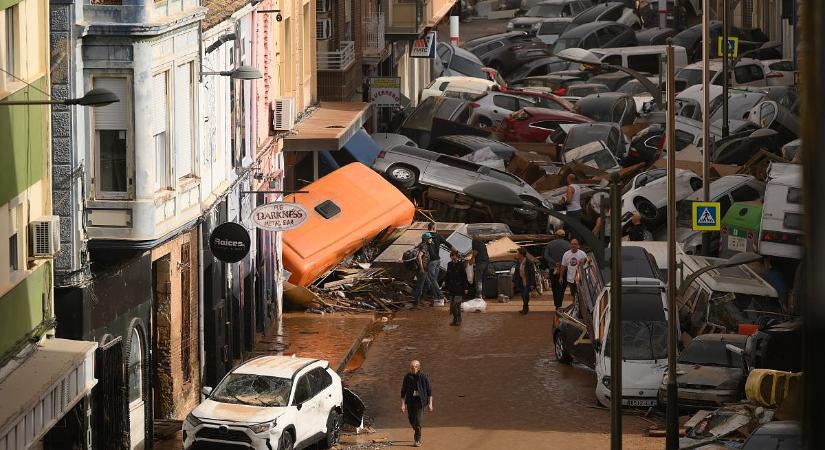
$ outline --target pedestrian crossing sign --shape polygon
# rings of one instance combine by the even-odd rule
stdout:
[[[727,46],[728,58],[734,58],[738,57],[739,45],[739,37],[728,37]],[[718,56],[723,58],[724,52],[724,40],[722,36],[718,36]]]
[[[692,230],[697,231],[717,231],[721,229],[720,216],[720,202],[692,202]]]

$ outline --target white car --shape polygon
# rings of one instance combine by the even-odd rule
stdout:
[[[626,184],[622,197],[622,220],[623,224],[629,221],[634,212],[638,212],[645,222],[653,224],[662,220],[667,203],[667,170],[659,168],[655,168],[636,175],[631,182]],[[703,184],[700,176],[690,170],[676,169],[676,201],[683,200],[701,188]]]
[[[284,356],[264,356],[250,360],[228,373],[215,389],[203,388],[207,398],[188,415],[182,426],[184,450],[196,447],[196,443],[230,446],[240,446],[257,450],[291,450],[319,442],[326,448],[332,447],[338,441],[343,417],[343,391],[340,377],[330,368],[328,361]]]
[[[767,73],[766,76],[767,82],[769,86],[790,86],[794,85],[794,75],[793,62],[788,60],[761,60],[762,63]]]
[[[442,96],[447,91],[464,92],[472,94],[476,97],[490,91],[497,83],[493,81],[484,79],[464,76],[447,76],[437,78],[421,91],[420,101],[424,101],[427,98],[433,96]]]
[[[488,128],[494,126],[514,112],[523,108],[536,106],[536,102],[530,97],[492,91],[481,97],[471,101],[469,105],[472,109],[473,115],[471,122],[483,128]]]

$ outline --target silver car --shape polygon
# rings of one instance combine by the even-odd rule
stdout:
[[[473,115],[471,122],[483,128],[488,128],[497,125],[500,121],[509,116],[514,112],[524,108],[537,106],[534,100],[528,97],[493,91],[473,100],[469,105],[472,109]]]
[[[418,184],[434,187],[460,193],[467,187],[478,182],[493,182],[505,185],[511,189],[524,200],[537,206],[545,204],[544,198],[531,186],[512,174],[489,167],[427,150],[402,145],[380,152],[372,168],[383,175],[398,187],[409,189]]]

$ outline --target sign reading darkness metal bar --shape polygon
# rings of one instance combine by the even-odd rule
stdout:
[[[244,258],[249,252],[251,243],[249,234],[245,227],[239,224],[232,222],[226,222],[215,228],[209,238],[209,243],[212,254],[219,260],[224,262],[231,263],[237,262]]]

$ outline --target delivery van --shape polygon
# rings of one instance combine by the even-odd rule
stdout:
[[[802,166],[798,164],[778,163],[773,162],[769,167],[762,214],[762,220],[759,247],[759,253],[763,255],[797,259],[802,259],[804,242],[803,235],[802,172]]]
[[[301,226],[283,233],[283,254],[284,268],[291,273],[289,282],[298,286],[307,286],[348,256],[354,253],[386,229],[409,225],[413,219],[415,208],[408,198],[380,175],[365,165],[355,162],[338,169],[303,188],[306,193],[299,193],[286,196],[285,201],[299,203],[309,211],[309,219]]]

